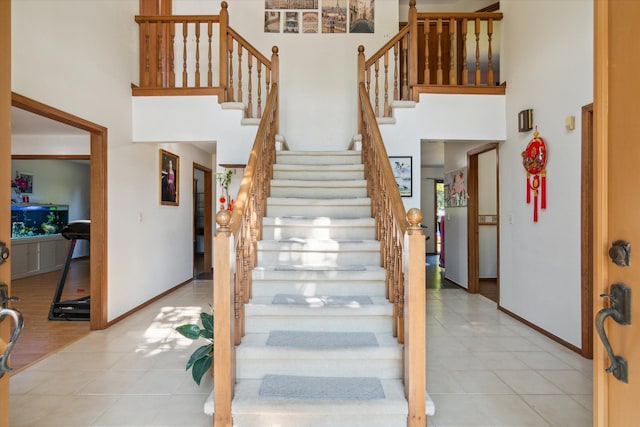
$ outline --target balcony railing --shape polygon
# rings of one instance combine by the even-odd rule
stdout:
[[[264,103],[271,89],[271,85],[278,82],[278,48],[273,46],[271,58],[267,58],[229,26],[228,4],[222,1],[220,15],[180,15],[158,16],[136,16],[135,20],[139,24],[140,44],[140,70],[139,85],[133,87],[133,95],[141,96],[200,95],[217,95],[220,102],[241,102],[245,110],[245,118],[259,118],[263,115]]]
[[[390,117],[393,101],[418,101],[420,93],[450,93],[505,94],[505,85],[499,83],[499,55],[494,54],[495,39],[499,32],[497,24],[502,20],[502,14],[489,12],[467,13],[417,13],[416,0],[410,0],[409,21],[400,32],[369,58],[365,58],[363,46],[359,47],[358,81],[364,84],[377,117]]]

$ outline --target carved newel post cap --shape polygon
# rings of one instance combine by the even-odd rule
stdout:
[[[365,50],[365,49],[363,45],[359,45],[358,47],[358,51],[361,55]]]
[[[419,225],[419,224],[423,218],[423,216],[420,210],[416,208],[411,208],[408,212],[407,214],[407,218],[410,224],[410,228],[414,229],[418,228],[422,228]]]
[[[272,53],[275,55],[277,55],[279,51],[279,48],[278,47],[274,45],[272,48]]]
[[[221,4],[221,8],[223,9],[227,9],[228,7],[228,5],[226,1],[222,1]]]
[[[216,221],[218,225],[219,225],[221,229],[227,229],[229,225],[231,218],[231,213],[227,210],[220,210],[216,215]]]

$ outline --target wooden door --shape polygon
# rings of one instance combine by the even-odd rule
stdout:
[[[595,128],[594,172],[594,312],[610,306],[610,302],[599,295],[608,292],[612,283],[625,283],[631,290],[631,325],[620,325],[610,318],[605,321],[605,329],[614,352],[628,361],[628,382],[621,382],[604,370],[611,364],[598,335],[594,337],[594,425],[616,427],[637,426],[640,419],[640,312],[640,224],[640,200],[637,195],[640,182],[640,122],[637,118],[640,111],[640,81],[637,77],[637,71],[640,66],[640,58],[635,52],[634,24],[640,15],[640,2],[619,0],[595,0],[594,106]],[[631,246],[630,266],[617,266],[607,255],[614,240],[627,240]]]
[[[10,77],[11,65],[7,58],[11,58],[11,1],[0,0],[0,55],[3,59],[0,63],[0,184],[0,197],[2,209],[0,209],[0,240],[10,245],[10,210],[8,205],[10,197],[11,163],[11,131],[10,127],[11,107],[11,81]],[[0,380],[0,427],[5,427],[9,425],[9,375],[4,375]],[[10,334],[11,322],[7,317],[0,325],[0,354],[3,353]],[[10,268],[10,261],[0,265],[0,282],[10,284],[11,273]]]

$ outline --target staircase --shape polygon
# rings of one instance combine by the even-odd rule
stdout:
[[[375,227],[359,152],[302,152],[280,151],[277,156],[261,241],[258,245],[258,263],[253,273],[253,293],[251,301],[245,308],[246,334],[237,350],[236,388],[232,408],[234,425],[243,427],[292,426],[335,427],[390,427],[407,425],[407,402],[404,395],[402,377],[402,347],[392,335],[392,307],[385,297],[385,270],[380,267],[380,244],[375,239]]]

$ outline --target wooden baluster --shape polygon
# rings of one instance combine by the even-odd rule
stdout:
[[[390,111],[388,91],[389,91],[388,77],[389,59],[389,53],[387,50],[384,55],[384,117],[390,117]]]
[[[442,18],[438,18],[436,26],[437,42],[437,84],[442,86],[443,82],[443,77],[442,54]]]
[[[398,52],[399,54],[398,47],[398,43],[394,43],[394,80],[393,78],[394,89],[393,100],[399,100],[399,65]]]
[[[195,54],[195,87],[198,88],[200,87],[200,23],[201,22],[197,21],[194,23],[195,27],[195,35],[196,39]]]
[[[268,98],[271,88],[271,70],[269,66],[265,64],[265,97]]]
[[[156,87],[163,87],[163,47],[162,49],[163,43],[163,30],[164,26],[161,22],[156,25],[157,29],[157,44],[156,46],[157,50],[156,55],[157,53],[156,74]]]
[[[248,97],[246,117],[251,118],[253,117],[252,88],[252,76],[253,58],[252,54],[248,53],[248,66],[247,87]]]
[[[455,60],[455,40],[456,20],[450,18],[449,23],[449,43],[450,49],[449,60],[450,64],[449,79],[449,85],[456,85]]]
[[[403,65],[402,88],[402,99],[405,100],[409,99],[408,73],[408,38],[406,35],[403,39]]]
[[[229,34],[227,43],[228,49],[228,77],[229,81],[228,94],[230,103],[235,101],[235,95],[233,73],[233,55],[234,43],[233,39]]]
[[[182,29],[183,35],[183,62],[182,83],[182,87],[185,88],[187,87],[187,41],[188,29],[188,25],[187,21],[183,21],[182,25],[183,25]]]
[[[175,55],[174,51],[175,47],[175,24],[173,21],[169,26],[170,37],[169,56],[169,87],[175,88]]]
[[[262,118],[261,103],[261,76],[262,64],[263,63],[258,60],[257,61],[257,118]]]
[[[208,68],[207,77],[207,87],[213,87],[213,80],[212,76],[213,72],[212,65],[212,21],[208,21],[208,29],[207,27],[208,35],[208,63],[207,70]]]
[[[490,86],[494,85],[494,74],[492,60],[492,45],[493,23],[493,19],[490,17],[487,23],[488,39],[488,62],[487,81],[487,85]]]
[[[242,61],[242,57],[244,49],[241,43],[239,41],[238,44],[238,81],[237,102],[243,102],[244,97],[243,92],[243,84]]]
[[[480,29],[481,23],[480,18],[475,18],[475,25],[476,47],[476,52],[475,85],[479,87],[481,80],[480,57],[480,46],[479,42],[480,36]]]
[[[374,69],[375,83],[375,95],[374,110],[376,117],[380,117],[379,95],[379,60],[376,60]]]
[[[144,51],[145,55],[145,63],[144,68],[145,70],[144,74],[143,87],[150,87],[150,39],[149,22],[145,21],[144,25],[145,41],[145,47]]]
[[[431,84],[431,79],[430,66],[429,57],[430,23],[429,19],[425,20],[423,31],[424,31],[425,49],[425,61],[424,80],[424,84]]]
[[[229,82],[229,71],[230,61],[228,44],[230,37],[228,37],[228,26],[229,18],[227,9],[228,5],[226,1],[221,2],[221,9],[219,17],[219,79],[218,85],[225,90],[223,97],[225,102],[233,101],[233,96],[232,87]]]
[[[467,39],[468,21],[466,17],[462,21],[462,45],[463,49],[462,56],[462,85],[468,85],[468,76],[469,70],[468,72],[467,57]]]

